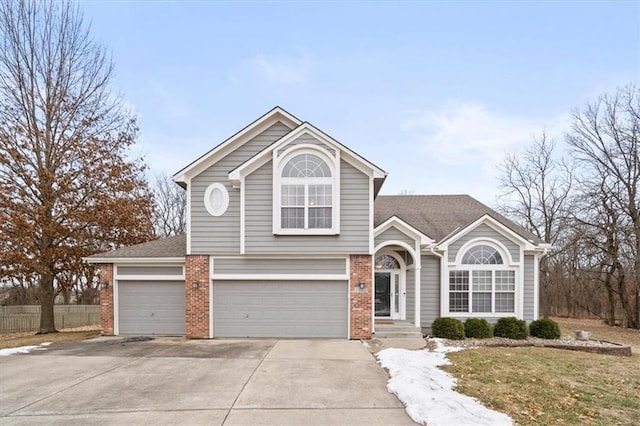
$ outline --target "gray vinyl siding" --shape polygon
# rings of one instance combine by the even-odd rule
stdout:
[[[245,254],[307,253],[324,254],[346,253],[355,254],[367,254],[369,250],[369,230],[371,225],[369,219],[369,177],[345,161],[341,161],[340,198],[340,235],[273,235],[273,204],[272,162],[270,161],[246,178],[245,201],[246,206],[245,221]]]
[[[267,275],[272,274],[346,274],[346,258],[330,259],[261,259],[239,258],[214,258],[213,262],[214,268],[214,274],[263,274]]]
[[[191,254],[236,254],[240,252],[240,190],[233,188],[228,178],[229,172],[286,134],[290,132],[289,128],[283,124],[278,122],[267,129],[204,171],[193,179],[191,183]],[[206,210],[203,197],[207,188],[213,182],[223,183],[229,194],[229,205],[227,210],[222,216],[216,217],[210,215]]]
[[[117,275],[145,275],[168,276],[174,275],[181,276],[183,275],[183,266],[117,266]]]
[[[301,144],[307,144],[319,146],[327,151],[333,155],[336,151],[331,147],[312,136],[308,134],[303,134],[286,145],[278,150],[278,155],[282,154],[282,153],[293,146]]]
[[[533,321],[534,317],[534,273],[535,257],[531,255],[524,255],[524,281],[523,285],[524,291],[524,319],[528,322]]]
[[[377,246],[381,243],[394,240],[404,242],[411,247],[415,247],[415,241],[404,233],[396,228],[392,226],[376,237],[375,238],[375,245]]]
[[[436,256],[421,256],[421,306],[420,304],[421,313],[420,317],[421,327],[424,332],[430,332],[431,325],[434,320],[440,316],[440,289],[441,285],[440,280],[441,276],[440,271],[440,258]]]
[[[451,263],[455,262],[458,251],[466,242],[476,238],[490,238],[498,241],[506,247],[514,261],[515,262],[519,262],[520,256],[520,246],[485,224],[481,224],[457,240],[449,246],[449,262]]]
[[[405,308],[406,318],[409,321],[414,322],[415,316],[415,270],[411,269],[406,271],[406,294],[405,298],[406,304]]]

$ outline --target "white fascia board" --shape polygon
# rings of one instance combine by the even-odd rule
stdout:
[[[126,264],[161,264],[165,263],[184,264],[185,260],[185,257],[135,257],[127,258],[105,257],[101,258],[97,257],[85,257],[81,260],[91,264],[107,264],[111,263]]]
[[[229,179],[233,181],[237,181],[242,177],[251,173],[266,163],[269,159],[273,158],[274,154],[277,150],[303,135],[308,134],[333,148],[340,153],[340,157],[365,174],[377,178],[383,178],[387,176],[387,173],[355,153],[323,132],[307,122],[304,122],[257,155],[245,162],[229,173]]]
[[[173,181],[184,183],[192,177],[197,175],[246,142],[278,121],[292,129],[303,123],[298,119],[279,107],[276,107],[223,142],[178,172],[173,177]]]
[[[461,238],[467,233],[471,231],[480,225],[485,224],[512,241],[519,243],[519,245],[524,246],[524,250],[533,250],[538,246],[513,231],[495,219],[488,214],[485,214],[474,222],[456,232],[437,245],[439,250],[443,250],[448,249],[449,245]]]
[[[349,274],[217,274],[213,273],[211,277],[212,280],[335,280],[349,280]]]
[[[394,227],[408,236],[415,240],[418,240],[421,246],[428,246],[434,244],[434,240],[430,238],[406,222],[396,216],[393,216],[384,222],[376,227],[374,231],[374,236],[378,236],[390,228]]]

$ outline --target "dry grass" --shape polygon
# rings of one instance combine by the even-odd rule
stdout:
[[[89,326],[70,329],[66,329],[56,333],[42,335],[38,335],[34,332],[22,333],[0,334],[0,349],[12,348],[24,346],[37,345],[46,342],[52,342],[52,344],[56,344],[76,342],[99,336],[101,332],[100,328],[96,326]]]
[[[458,390],[481,400],[485,405],[508,414],[520,425],[640,425],[640,332],[606,326],[601,321],[593,320],[556,319],[561,327],[562,335],[573,335],[575,330],[586,330],[592,333],[593,338],[627,344],[632,347],[633,357],[621,357],[545,348],[483,348],[452,353],[447,356],[454,364],[445,368],[458,379]]]

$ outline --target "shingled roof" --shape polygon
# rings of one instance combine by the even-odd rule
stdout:
[[[375,201],[374,225],[377,226],[394,216],[406,222],[432,239],[438,242],[455,232],[471,224],[483,216],[488,215],[517,234],[537,245],[544,242],[533,234],[475,199],[467,195],[399,195],[397,196],[378,196]]]
[[[85,258],[90,262],[97,259],[134,258],[149,258],[164,257],[171,258],[184,257],[186,254],[186,235],[181,235],[177,236],[164,238],[115,250],[96,254]]]
[[[403,195],[399,196],[377,196],[375,203],[374,223],[376,227],[395,215],[437,242],[441,241],[455,232],[464,228],[483,216],[488,215],[514,232],[535,244],[544,243],[541,239],[482,203],[467,195]],[[133,258],[178,258],[186,256],[186,235],[180,235],[156,240],[107,252],[95,254],[86,258],[88,262],[104,259]]]

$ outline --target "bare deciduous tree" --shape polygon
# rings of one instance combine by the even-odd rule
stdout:
[[[619,280],[618,287],[620,300],[626,313],[628,325],[640,329],[640,193],[640,151],[639,147],[640,129],[640,90],[632,84],[617,90],[615,94],[602,96],[590,103],[583,110],[574,112],[572,119],[572,132],[567,136],[567,140],[581,166],[582,173],[580,178],[584,186],[589,189],[584,193],[585,198],[591,196],[594,205],[599,205],[608,212],[608,216],[619,215],[611,226],[607,228],[604,237],[608,243],[606,247],[611,267],[615,267]],[[633,306],[628,306],[630,302],[625,298],[626,278],[625,273],[628,269],[632,277],[633,299]],[[595,186],[599,191],[592,191]]]
[[[585,313],[603,315],[613,325],[621,318],[628,327],[640,328],[640,186],[640,163],[638,138],[640,134],[640,92],[636,86],[628,85],[609,95],[604,95],[573,114],[570,131],[565,137],[575,161],[575,167],[568,167],[564,161],[553,159],[554,144],[548,144],[544,135],[520,156],[508,155],[503,163],[501,181],[503,190],[502,211],[546,241],[553,243],[555,249],[552,256],[541,264],[541,279],[543,287],[543,306],[548,304],[546,313],[574,315]]]
[[[556,144],[548,139],[544,132],[541,137],[534,139],[521,155],[507,154],[500,166],[501,174],[499,178],[502,191],[498,207],[501,212],[510,217],[544,241],[552,244],[556,248],[547,256],[542,259],[540,268],[541,274],[542,301],[541,306],[544,317],[549,315],[551,292],[550,285],[561,281],[553,272],[557,270],[556,265],[561,237],[568,229],[568,220],[571,207],[571,192],[573,184],[573,167],[563,160],[556,158]]]
[[[18,275],[37,277],[42,312],[39,333],[55,332],[53,309],[56,283],[63,271],[75,270],[82,256],[122,245],[145,241],[152,238],[152,198],[143,175],[144,163],[126,160],[128,147],[134,142],[137,132],[136,121],[108,89],[113,65],[102,47],[91,40],[77,6],[68,2],[2,0],[0,4],[0,204],[0,265]]]
[[[186,191],[180,187],[166,175],[162,174],[156,176],[153,186],[155,206],[153,220],[156,234],[160,237],[165,237],[179,235],[186,233]]]

